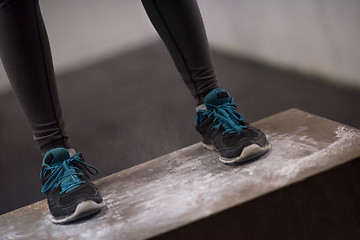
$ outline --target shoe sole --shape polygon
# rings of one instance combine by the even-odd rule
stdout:
[[[265,145],[267,146],[262,147],[256,144],[252,144],[244,148],[240,156],[233,158],[229,158],[221,157],[220,155],[219,159],[222,163],[227,164],[239,163],[251,160],[252,159],[256,158],[264,154],[270,150],[271,148],[271,144]],[[202,142],[202,146],[210,150],[217,151],[217,149],[212,145],[208,145]]]
[[[50,215],[50,219],[53,223],[58,224],[62,224],[71,222],[77,220],[95,213],[101,210],[101,208],[105,206],[105,202],[103,200],[101,203],[97,203],[91,200],[79,203],[76,208],[74,213],[65,217],[59,218],[55,218],[54,216]]]

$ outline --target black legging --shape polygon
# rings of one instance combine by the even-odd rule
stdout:
[[[38,0],[0,0],[0,56],[9,79],[32,130],[33,134],[42,154],[55,147],[64,147],[69,148],[62,118],[61,109],[58,97],[49,43],[39,6]],[[206,35],[199,9],[195,0],[141,0],[148,15],[155,28],[166,45],[184,81],[198,104],[202,103],[206,94],[218,86]]]

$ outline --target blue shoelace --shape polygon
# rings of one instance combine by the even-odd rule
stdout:
[[[243,125],[244,121],[244,117],[237,111],[236,104],[234,103],[232,98],[231,97],[231,101],[218,105],[207,104],[208,111],[203,111],[203,112],[200,116],[200,121],[201,123],[205,116],[209,117],[214,116],[214,124],[217,120],[218,124],[215,125],[211,128],[218,128],[221,126],[223,126],[225,130],[222,134],[231,133],[238,133],[238,134],[242,133],[243,129],[247,128],[248,127]]]
[[[61,184],[62,191],[58,194],[60,195],[65,192],[68,192],[80,186],[81,183],[84,183],[84,181],[80,180],[79,175],[86,175],[80,171],[79,173],[75,171],[80,169],[76,167],[72,164],[78,163],[85,166],[86,170],[93,175],[98,175],[98,170],[94,167],[90,165],[85,163],[78,153],[77,154],[62,162],[58,164],[51,166],[45,164],[46,168],[43,170],[42,175],[48,171],[52,171],[50,177],[44,185],[40,192],[46,193],[52,189],[57,187]],[[91,170],[92,169],[96,172],[92,172]]]

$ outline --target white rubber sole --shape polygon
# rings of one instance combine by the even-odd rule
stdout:
[[[54,223],[58,224],[62,224],[74,221],[92,214],[96,212],[101,210],[101,208],[105,206],[105,202],[103,200],[101,203],[97,203],[91,200],[83,202],[82,202],[78,204],[74,213],[68,216],[61,218],[56,218],[51,215],[50,216],[50,220]]]
[[[233,158],[229,158],[221,157],[220,155],[219,160],[223,163],[228,164],[244,162],[260,156],[264,154],[271,149],[271,144],[265,145],[267,146],[262,147],[256,144],[252,144],[244,148],[240,156]],[[212,145],[208,145],[202,142],[202,146],[210,150],[217,151],[215,147]]]

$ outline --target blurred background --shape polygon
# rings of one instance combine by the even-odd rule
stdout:
[[[150,23],[139,0],[62,0],[39,0],[50,40],[66,127],[72,146],[83,153],[87,162],[97,167],[101,172],[95,179],[103,177],[200,141],[193,124],[193,118],[195,103],[177,71],[166,49]],[[309,0],[303,1],[269,0],[198,0],[208,34],[220,85],[233,95],[240,111],[248,121],[252,122],[293,107],[355,127],[360,129],[360,2],[355,0]],[[8,82],[4,69],[0,66],[0,214],[13,210],[44,198],[40,192],[39,172],[42,161],[27,124]]]

